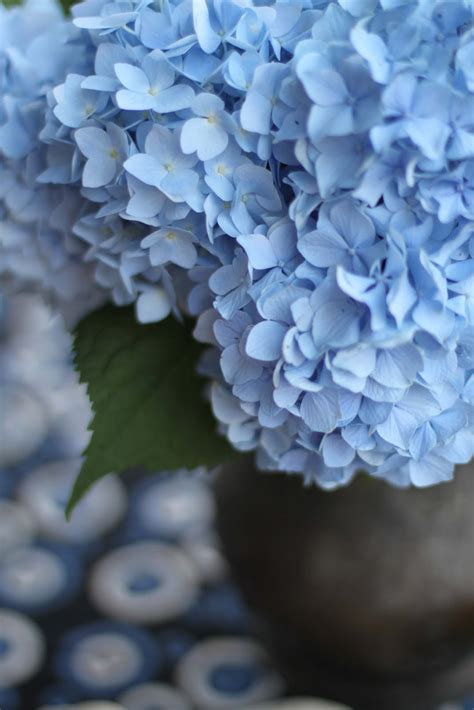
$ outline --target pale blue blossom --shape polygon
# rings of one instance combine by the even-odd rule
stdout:
[[[143,111],[151,109],[159,113],[168,113],[177,111],[190,107],[195,94],[189,85],[175,84],[175,72],[159,49],[145,56],[139,67],[119,62],[114,65],[115,72],[117,77],[124,88],[119,90],[116,95],[117,105],[124,110]]]
[[[119,127],[112,123],[106,123],[106,130],[96,127],[87,127],[78,129],[75,134],[75,140],[81,152],[87,159],[82,175],[82,183],[84,187],[95,188],[107,185],[113,181],[121,170],[123,162],[129,156],[129,146],[127,134]]]
[[[196,156],[183,154],[180,148],[180,136],[179,132],[155,124],[147,135],[144,146],[145,152],[132,156],[125,162],[124,167],[127,172],[145,184],[158,188],[173,202],[185,202],[193,197],[198,187],[199,179],[198,175],[193,169],[199,160]]]
[[[82,88],[82,84],[85,78],[84,76],[71,73],[67,77],[65,82],[54,89],[54,95],[57,103],[54,109],[54,113],[61,123],[70,128],[77,128],[84,125],[98,113],[102,112],[107,104],[108,97],[98,92],[91,91]]]
[[[142,240],[141,247],[150,249],[150,261],[153,266],[160,265],[171,262],[184,268],[190,269],[195,265],[197,258],[197,254],[192,233],[176,228],[170,228],[168,229],[161,229],[152,233]]]
[[[228,131],[232,121],[224,109],[224,102],[217,96],[207,93],[202,93],[195,97],[191,105],[191,109],[196,117],[190,119],[184,123],[181,135],[181,148],[185,154],[197,153],[198,158],[203,161],[210,160],[221,154],[227,147],[229,140]]]

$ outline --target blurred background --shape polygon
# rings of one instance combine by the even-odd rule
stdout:
[[[24,295],[8,298],[0,294],[0,710],[29,710],[58,707],[90,700],[115,700],[128,710],[221,710],[246,707],[285,696],[285,685],[256,639],[259,620],[252,616],[230,578],[214,529],[215,514],[210,475],[204,470],[159,473],[146,477],[137,472],[104,478],[76,509],[68,524],[63,512],[89,436],[87,426],[92,414],[84,387],[79,384],[71,362],[71,340],[62,323],[36,296]],[[441,710],[473,710],[474,700],[446,705]]]
[[[237,708],[282,695],[284,685],[253,638],[254,622],[230,579],[213,530],[214,508],[209,475],[203,470],[173,474],[162,472],[144,478],[137,473],[121,479],[109,475],[78,506],[68,524],[63,514],[72,483],[80,467],[80,455],[89,438],[87,427],[91,414],[84,387],[79,385],[70,360],[70,339],[60,321],[36,297],[24,295],[10,299],[1,294],[0,311],[0,710],[29,710],[95,699],[119,699],[126,708],[184,710],[188,708]]]

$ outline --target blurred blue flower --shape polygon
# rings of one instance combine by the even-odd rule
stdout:
[[[67,77],[65,82],[54,89],[54,95],[57,103],[54,109],[54,113],[58,120],[66,126],[72,128],[77,128],[83,125],[97,114],[99,114],[104,110],[108,100],[107,95],[81,88],[85,77],[81,75],[70,73]]]

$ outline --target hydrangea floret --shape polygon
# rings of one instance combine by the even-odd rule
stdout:
[[[212,348],[201,368],[210,379],[213,411],[234,448],[256,452],[260,468],[300,473],[306,482],[332,488],[346,483],[361,469],[400,486],[426,486],[452,478],[454,465],[469,461],[474,453],[474,10],[471,0],[267,0],[85,0],[74,7],[70,22],[56,17],[41,24],[35,4],[10,12],[0,9],[0,56],[3,88],[0,101],[1,231],[4,247],[0,270],[24,281],[38,258],[34,276],[68,298],[81,299],[80,289],[105,292],[117,305],[135,303],[138,320],[145,323],[183,314],[197,318],[195,337]]]

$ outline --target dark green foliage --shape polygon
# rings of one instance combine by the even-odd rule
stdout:
[[[150,471],[160,469],[193,468],[200,465],[214,466],[232,455],[231,447],[216,431],[216,424],[203,393],[205,382],[194,373],[202,348],[192,338],[188,329],[172,318],[154,325],[139,325],[131,308],[123,309],[107,306],[86,317],[77,328],[74,342],[75,360],[82,382],[86,382],[95,415],[91,425],[92,438],[85,452],[85,461],[74,487],[68,507],[68,514],[92,483],[111,472],[119,472],[132,467],[142,467]]]

